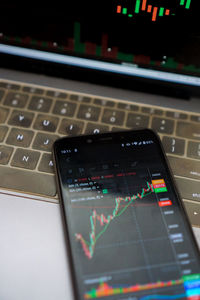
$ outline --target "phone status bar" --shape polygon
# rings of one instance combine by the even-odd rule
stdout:
[[[122,145],[119,145],[123,148],[130,147],[136,147],[148,145],[153,144],[155,143],[151,140],[138,140],[140,141],[126,142],[120,144]],[[63,149],[59,152],[64,155],[68,154],[77,153],[79,152],[79,149],[77,148],[66,148],[68,149]]]
[[[79,152],[78,151],[78,149],[76,148],[72,149],[63,149],[60,151],[62,155],[63,154],[70,154],[74,152],[75,153]]]
[[[141,141],[136,141],[123,143],[122,142],[121,147],[125,148],[126,147],[130,147],[135,146],[135,147],[147,145],[154,144],[153,140],[143,140]]]

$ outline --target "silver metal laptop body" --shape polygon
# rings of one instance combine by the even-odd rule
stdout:
[[[77,1],[66,6],[60,5],[39,8],[32,2],[32,11],[14,3],[0,4],[1,15],[0,26],[0,179],[1,243],[3,247],[0,275],[0,296],[1,300],[32,299],[70,299],[70,278],[65,287],[67,272],[66,252],[59,209],[59,202],[56,190],[51,150],[53,142],[59,137],[119,130],[143,127],[152,128],[160,135],[191,223],[196,229],[196,233],[199,239],[200,215],[200,65],[199,53],[194,54],[199,43],[195,29],[199,4],[194,1],[178,1],[174,4],[166,2],[163,6],[155,5],[150,1],[127,1],[126,5],[119,1],[104,1],[93,16],[93,4]]]

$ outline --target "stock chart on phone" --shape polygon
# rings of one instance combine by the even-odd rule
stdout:
[[[97,298],[146,300],[155,299],[185,299],[196,300],[200,289],[200,276],[193,251],[189,243],[175,198],[166,173],[164,169],[159,163],[158,156],[150,157],[141,162],[138,155],[129,156],[130,147],[137,147],[137,151],[143,147],[150,151],[153,141],[143,141],[136,144],[121,145],[123,159],[119,162],[113,159],[92,163],[81,163],[78,154],[78,149],[76,149],[78,166],[72,165],[65,171],[65,188],[67,195],[68,219],[70,217],[69,228],[76,270],[78,274],[82,274],[80,285],[82,289],[83,299],[93,299]],[[112,149],[108,150],[112,153]]]
[[[0,43],[3,43],[51,52],[115,63],[116,64],[128,64],[134,67],[142,67],[159,70],[169,71],[193,75],[199,75],[200,71],[200,62],[199,53],[200,49],[199,30],[199,17],[200,5],[199,1],[193,0],[103,0],[100,2],[84,1],[69,1],[66,3],[59,1],[55,4],[48,3],[48,7],[42,3],[39,7],[34,1],[28,4],[22,4],[11,1],[0,4]]]

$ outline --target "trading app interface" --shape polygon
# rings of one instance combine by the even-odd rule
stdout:
[[[194,247],[184,219],[181,214],[181,209],[178,203],[166,169],[162,164],[157,147],[153,139],[129,138],[126,142],[100,145],[76,145],[63,147],[59,151],[60,162],[62,166],[61,175],[63,187],[63,195],[73,259],[77,281],[79,286],[81,299],[132,299],[136,300],[171,299],[200,299],[200,265],[197,251]]]
[[[115,63],[115,65],[127,65],[133,68],[144,68],[199,76],[200,72],[200,59],[199,18],[200,4],[198,0],[103,0],[99,2],[91,1],[70,1],[64,2],[59,0],[54,3],[46,5],[42,4],[38,5],[34,0],[27,3],[21,3],[18,1],[3,1],[0,4],[0,43],[47,51],[51,52]]]

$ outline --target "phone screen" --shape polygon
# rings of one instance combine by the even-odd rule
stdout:
[[[157,136],[151,130],[144,130],[88,136],[65,138],[55,143],[54,152],[62,201],[71,253],[72,270],[75,286],[76,295],[78,299],[112,299],[143,300],[166,299],[186,299],[195,300],[200,299],[200,267],[199,252],[184,210],[174,184]]]

